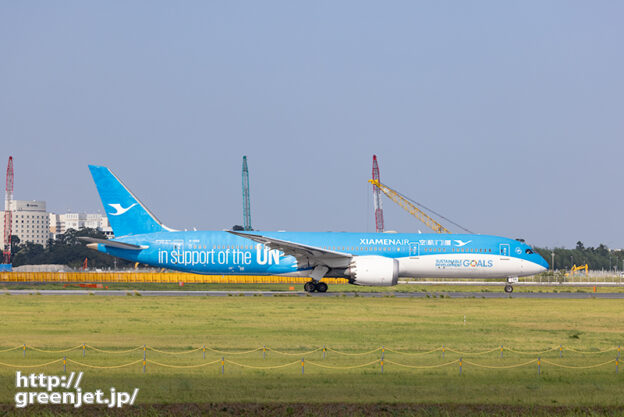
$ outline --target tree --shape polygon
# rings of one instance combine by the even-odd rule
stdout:
[[[610,250],[606,245],[601,244],[597,247],[586,247],[579,241],[574,249],[554,248],[555,249],[541,248],[535,248],[535,251],[539,253],[545,259],[550,260],[551,252],[555,252],[555,263],[558,269],[570,269],[574,264],[579,265],[583,265],[588,264],[590,269],[597,270],[613,268],[615,266],[619,266],[623,267],[622,262],[624,259],[624,250]]]
[[[43,264],[56,264],[67,265],[71,267],[80,267],[83,263],[86,257],[89,261],[89,265],[98,268],[112,268],[116,263],[118,267],[126,267],[132,265],[132,262],[119,259],[115,260],[115,258],[107,254],[89,249],[78,237],[85,236],[103,239],[107,237],[101,232],[95,229],[84,229],[78,230],[70,229],[55,240],[49,240],[46,249],[41,245],[29,242],[19,243],[19,239],[15,237],[17,244],[14,251],[13,266]]]

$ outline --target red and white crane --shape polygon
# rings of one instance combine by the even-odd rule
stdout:
[[[379,181],[379,170],[376,155],[373,155],[373,162],[372,179],[368,181],[373,185],[376,232],[384,232],[384,223],[381,196],[382,192],[389,198],[433,230],[438,233],[451,233],[448,229],[435,220],[422,210],[416,206],[419,206],[440,218],[462,229],[471,235],[475,233],[442,215],[415,201],[384,184]]]
[[[6,185],[4,221],[4,236],[3,259],[3,263],[7,264],[11,264],[11,246],[12,224],[12,217],[11,202],[13,198],[14,177],[13,162],[12,156],[10,156],[8,162],[6,174]]]
[[[375,215],[376,232],[380,233],[384,231],[384,223],[383,212],[380,188],[373,184],[374,215]],[[380,180],[379,168],[376,155],[373,155],[372,176],[372,180],[379,182]]]

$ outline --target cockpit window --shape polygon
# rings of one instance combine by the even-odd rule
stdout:
[[[530,249],[526,249],[525,253],[528,254],[533,254],[534,252],[533,250],[529,248]]]

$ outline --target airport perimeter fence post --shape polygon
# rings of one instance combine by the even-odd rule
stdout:
[[[462,369],[463,361],[462,359],[464,359],[460,357],[459,362],[459,374],[461,377],[462,373]]]
[[[304,358],[302,358],[301,363],[301,370],[303,376],[304,373]]]
[[[63,361],[63,368],[64,368],[63,372],[66,373],[66,356],[64,356]]]
[[[381,361],[381,371],[382,375],[384,371],[383,367],[383,363],[385,354],[385,350],[382,346]]]
[[[203,359],[205,359],[206,349],[205,345],[203,345]]]
[[[221,362],[221,369],[222,367],[221,372],[223,376],[224,373],[224,357],[222,357]]]
[[[560,344],[559,352],[560,354],[560,359],[562,356],[562,345]]]
[[[146,346],[144,343],[144,347],[143,349],[144,353],[143,364],[143,373],[147,372],[146,371]]]
[[[537,360],[538,376],[541,375],[541,359],[539,356]]]

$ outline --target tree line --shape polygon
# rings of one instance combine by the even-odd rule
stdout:
[[[78,268],[82,267],[86,258],[89,268],[107,269],[112,268],[125,268],[133,265],[133,263],[87,248],[84,242],[80,241],[78,237],[87,236],[106,240],[105,234],[95,229],[86,229],[77,230],[70,229],[63,234],[58,235],[56,239],[49,239],[46,246],[29,242],[21,242],[17,236],[12,236],[12,266],[51,264],[66,265],[72,268]]]
[[[618,271],[623,272],[624,250],[610,250],[606,245],[601,244],[596,247],[585,247],[581,241],[578,241],[574,249],[556,248],[552,249],[546,248],[534,248],[541,256],[551,264],[552,262],[552,255],[554,252],[554,265],[555,269],[559,270],[563,269],[567,270],[571,269],[573,265],[579,266],[587,264],[590,270],[601,270],[617,272]]]

